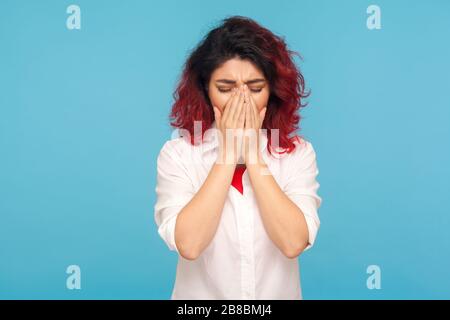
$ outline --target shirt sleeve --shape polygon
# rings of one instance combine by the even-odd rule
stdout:
[[[171,251],[175,251],[180,254],[175,242],[175,227],[177,215],[186,204],[191,200],[195,193],[192,182],[182,161],[180,156],[173,147],[170,140],[165,143],[160,152],[157,159],[156,196],[156,202],[154,208],[155,221],[157,225],[159,234]]]
[[[316,161],[316,156],[315,151],[311,143],[302,139],[302,142],[297,145],[290,160],[289,169],[289,177],[285,186],[285,194],[300,208],[304,215],[307,224],[309,235],[309,242],[305,250],[311,248],[315,241],[320,225],[320,220],[318,214],[318,209],[323,201],[317,193],[320,185],[316,179],[319,172]]]

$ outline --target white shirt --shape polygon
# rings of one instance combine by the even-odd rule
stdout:
[[[179,255],[174,286],[171,299],[269,299],[302,299],[298,258],[288,259],[271,240],[265,230],[249,178],[248,170],[245,170],[242,179],[244,190],[242,194],[232,186],[230,186],[217,230],[211,242],[196,260],[188,260]],[[205,132],[203,144],[192,146],[187,137],[175,137],[164,144],[158,156],[155,212],[155,219],[160,235],[170,249],[179,253],[175,241],[175,225],[177,215],[202,186],[217,158],[218,152],[218,139],[215,121],[211,129]],[[261,146],[262,156],[274,178],[285,193],[302,211],[306,219],[309,235],[308,249],[313,245],[320,225],[320,221],[317,212],[323,200],[316,194],[320,184],[315,180],[318,173],[315,151],[310,143],[303,139],[295,142],[297,148],[289,154],[274,157],[267,151],[267,133],[261,132]]]

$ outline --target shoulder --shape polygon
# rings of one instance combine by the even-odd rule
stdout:
[[[295,149],[290,153],[291,157],[298,158],[302,158],[315,156],[315,150],[312,143],[304,138],[297,136],[295,140],[294,141]]]
[[[160,158],[166,156],[180,158],[178,157],[182,157],[187,154],[185,153],[192,149],[193,146],[190,143],[187,138],[183,137],[175,137],[166,141],[162,146],[159,152],[158,158]]]
[[[292,169],[302,167],[306,169],[308,166],[315,165],[316,161],[316,153],[312,143],[304,138],[297,136],[294,141],[295,149],[290,152],[287,157],[288,159],[289,167]]]

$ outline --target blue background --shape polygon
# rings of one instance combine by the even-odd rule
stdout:
[[[172,131],[168,124],[168,114],[173,101],[172,94],[187,55],[206,32],[226,16],[237,14],[251,17],[277,34],[284,36],[290,48],[301,53],[304,61],[297,60],[311,92],[308,107],[303,110],[302,133],[316,149],[323,204],[319,211],[322,225],[314,248],[300,256],[304,299],[413,299],[450,298],[450,200],[450,97],[450,1],[225,1],[3,1],[0,7],[0,298],[57,299],[169,299],[173,285],[177,257],[159,237],[153,215],[157,153]],[[66,269],[71,263],[81,267],[81,290],[67,290]],[[368,30],[366,8],[371,4],[380,5],[382,30]],[[81,7],[81,30],[68,30],[66,8],[73,3]],[[381,290],[368,290],[366,268],[373,263],[381,268]]]

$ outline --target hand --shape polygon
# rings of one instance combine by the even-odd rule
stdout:
[[[217,129],[219,130],[218,138],[219,142],[219,154],[216,162],[223,164],[223,163],[236,165],[242,156],[242,146],[244,126],[245,117],[244,96],[244,92],[243,87],[233,89],[232,95],[226,103],[222,114],[216,106],[213,106]]]
[[[244,160],[246,165],[257,164],[261,163],[262,158],[260,152],[260,132],[267,108],[268,107],[264,107],[261,111],[258,112],[255,102],[253,98],[249,93],[248,87],[245,84],[244,89],[244,96],[247,103],[245,105],[245,120],[244,129],[243,154]]]

